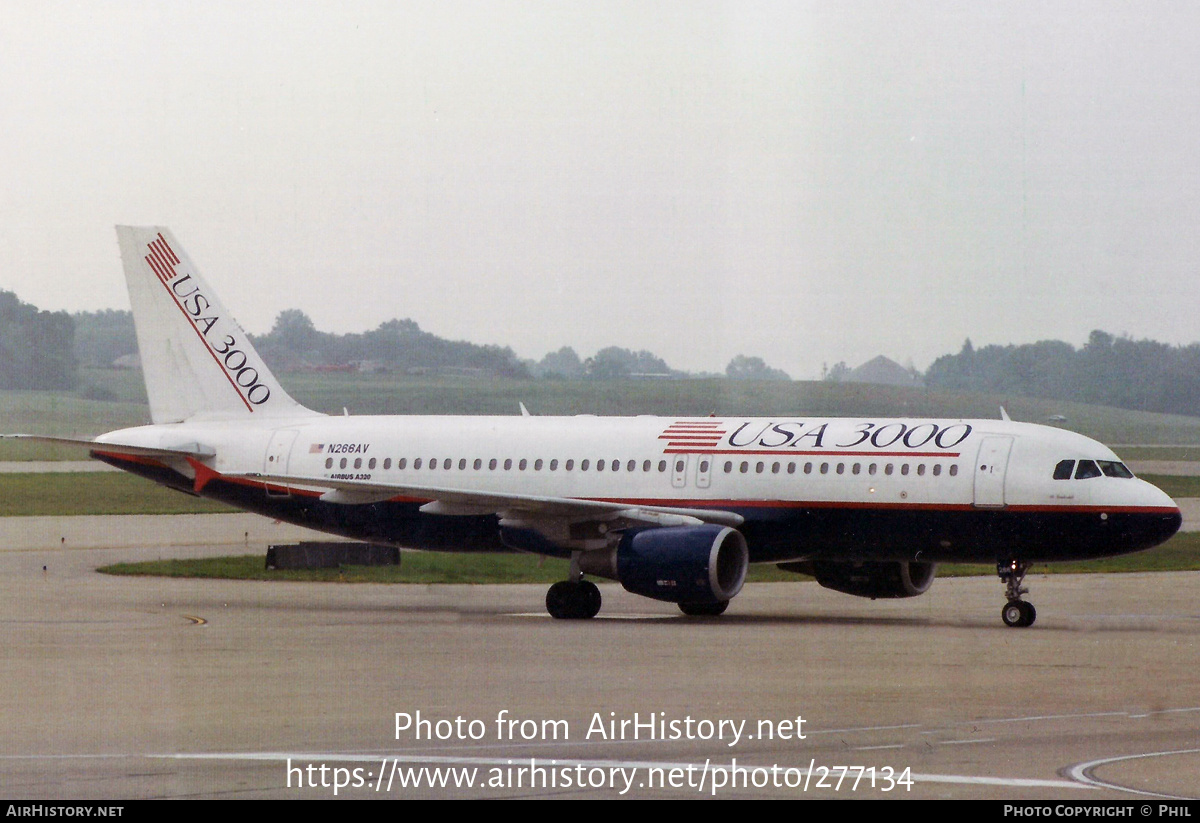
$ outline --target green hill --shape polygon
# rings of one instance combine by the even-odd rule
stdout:
[[[997,418],[1002,404],[1014,420],[1043,423],[1054,414],[1066,419],[1063,426],[1108,443],[1157,445],[1200,444],[1200,417],[1158,414],[1091,405],[1006,395],[849,383],[688,379],[581,381],[415,376],[346,373],[324,374],[295,373],[283,375],[284,386],[303,404],[329,414],[341,414],[344,407],[354,414],[517,414],[522,401],[534,415],[596,414],[601,415],[673,415],[885,416]],[[64,435],[94,435],[112,429],[150,422],[140,378],[136,372],[84,369],[82,375],[88,396],[114,398],[110,401],[87,399],[74,393],[0,391],[0,429],[11,432]],[[79,459],[78,450],[22,444],[0,443],[0,460],[45,459]],[[1154,455],[1161,459],[1187,459],[1168,450]]]

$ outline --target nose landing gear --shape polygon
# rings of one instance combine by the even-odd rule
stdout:
[[[1014,559],[1010,561],[997,563],[997,572],[1001,582],[1005,583],[1007,602],[1001,613],[1002,620],[1008,627],[1027,627],[1032,625],[1036,618],[1036,611],[1032,603],[1021,599],[1021,595],[1028,593],[1028,589],[1022,586],[1024,578],[1031,564]]]

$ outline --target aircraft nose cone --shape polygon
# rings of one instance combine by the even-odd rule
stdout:
[[[1178,532],[1182,525],[1182,512],[1173,499],[1159,488],[1149,483],[1145,483],[1144,488],[1148,495],[1147,503],[1150,510],[1138,517],[1138,528],[1140,541],[1145,548],[1161,544]]]
[[[1182,524],[1182,515],[1179,509],[1175,508],[1174,512],[1160,515],[1157,522],[1148,523],[1146,527],[1148,534],[1149,545],[1157,545],[1164,542],[1178,532]]]

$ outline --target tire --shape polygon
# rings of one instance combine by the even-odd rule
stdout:
[[[554,619],[589,619],[595,616],[600,609],[602,600],[598,587],[589,581],[559,581],[550,587],[546,595],[546,610]]]
[[[1024,601],[1014,600],[1009,602],[1002,608],[1002,620],[1008,627],[1026,627],[1031,626],[1036,618],[1036,611],[1031,603]]]
[[[1024,615],[1021,606],[1021,601],[1011,601],[1003,607],[1001,617],[1006,626],[1013,627],[1017,627],[1021,626]]]
[[[685,615],[692,616],[718,616],[724,613],[729,604],[728,599],[714,603],[679,603],[679,608]]]
[[[601,609],[602,601],[602,597],[600,591],[596,585],[589,581],[582,581],[579,583],[582,606],[582,617],[588,619],[595,617]]]

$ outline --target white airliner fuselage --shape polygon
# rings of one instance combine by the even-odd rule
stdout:
[[[571,579],[552,586],[546,604],[555,617],[592,617],[600,607],[600,593],[584,574],[618,579],[629,591],[677,603],[688,614],[719,614],[741,587],[748,562],[770,562],[814,575],[824,586],[870,598],[920,595],[931,584],[936,562],[995,562],[1008,588],[1003,618],[1010,625],[1030,625],[1036,615],[1020,584],[1030,563],[1122,554],[1158,545],[1180,528],[1180,511],[1161,490],[1132,476],[1112,451],[1094,440],[1058,428],[1000,420],[773,417],[764,418],[356,416],[328,417],[306,410],[287,395],[166,229],[120,228],[119,233],[155,424],[108,433],[88,443],[95,457],[155,481],[273,517],[360,540],[442,551],[524,551],[572,558]]]

